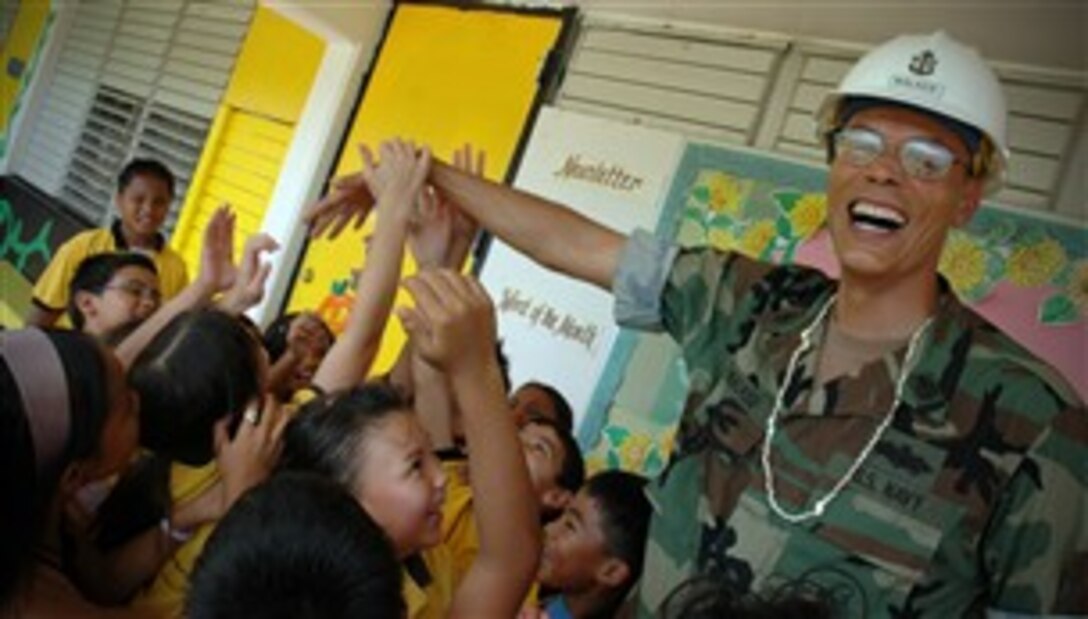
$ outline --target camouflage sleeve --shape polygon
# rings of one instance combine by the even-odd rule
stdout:
[[[661,314],[661,296],[678,249],[675,245],[642,229],[637,229],[630,236],[623,250],[612,287],[614,298],[614,318],[621,326],[644,330],[660,331],[662,327]]]
[[[990,581],[990,607],[995,610],[1019,613],[1088,613],[1088,458],[1088,412],[1080,405],[1059,412],[1025,458],[1011,480],[989,526],[983,556]]]

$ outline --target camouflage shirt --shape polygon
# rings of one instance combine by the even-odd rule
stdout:
[[[849,481],[820,516],[794,524],[769,509],[761,458],[766,424],[801,332],[814,323],[838,286],[821,272],[798,266],[779,267],[708,249],[680,250],[640,230],[627,244],[614,285],[617,321],[630,327],[665,330],[679,343],[690,383],[674,455],[648,492],[655,509],[638,596],[639,616],[650,616],[673,589],[697,575],[716,577],[741,591],[770,591],[786,586],[813,585],[829,597],[836,610],[845,617],[957,617],[981,614],[986,607],[1018,612],[1085,611],[1085,560],[1088,554],[1088,421],[1082,401],[1054,371],[944,290],[936,316],[918,342],[917,362],[908,369],[898,407],[894,393],[905,351],[901,348],[865,365],[858,374],[813,385],[815,353],[802,357],[786,390],[770,452],[775,494],[787,512],[801,512],[826,495],[849,470],[888,413],[894,418]]]

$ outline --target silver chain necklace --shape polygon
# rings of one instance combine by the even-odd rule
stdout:
[[[915,329],[911,336],[906,354],[896,382],[894,400],[886,415],[842,478],[837,481],[829,492],[814,502],[812,507],[796,513],[790,513],[780,505],[775,494],[773,471],[770,460],[771,447],[776,430],[777,419],[785,408],[784,403],[785,393],[793,379],[799,359],[814,347],[813,334],[826,318],[836,299],[834,294],[823,306],[813,321],[801,334],[801,342],[792,354],[782,383],[777,391],[774,406],[767,422],[761,453],[761,460],[764,476],[765,488],[770,506],[777,515],[788,522],[796,524],[823,515],[827,507],[853,477],[893,420],[894,411],[901,405],[906,379],[916,362],[919,342],[933,320],[932,315]]]

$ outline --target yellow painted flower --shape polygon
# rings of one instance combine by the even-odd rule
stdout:
[[[968,234],[953,230],[944,248],[940,261],[939,269],[956,291],[963,292],[968,291],[983,283],[986,273],[986,253]]]
[[[824,194],[809,193],[802,196],[789,214],[789,218],[795,236],[802,239],[806,239],[817,231],[824,224],[827,209],[826,198]]]
[[[644,465],[648,454],[653,445],[651,438],[646,434],[633,432],[618,446],[618,453],[621,469],[628,471],[638,472],[642,471]]]
[[[777,234],[775,225],[773,221],[764,219],[756,222],[747,229],[739,240],[739,250],[746,255],[753,257],[759,257],[766,247],[773,241]]]
[[[1016,285],[1025,287],[1042,285],[1048,282],[1065,267],[1068,259],[1065,251],[1061,244],[1054,239],[1048,238],[1033,245],[1017,247],[1012,253],[1007,264],[1006,275],[1009,281]]]
[[[738,244],[737,239],[731,230],[722,228],[713,228],[709,231],[708,238],[709,244],[713,247],[720,250],[732,250],[736,248]]]
[[[1068,296],[1078,308],[1082,315],[1088,316],[1088,259],[1077,261],[1073,266],[1072,275],[1070,281],[1066,289]]]
[[[742,200],[746,191],[745,185],[733,176],[719,172],[714,172],[709,175],[706,182],[709,196],[709,207],[712,212],[726,214],[735,216],[739,213]]]

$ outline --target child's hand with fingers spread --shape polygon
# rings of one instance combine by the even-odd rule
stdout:
[[[230,420],[225,418],[215,426],[216,458],[223,485],[223,507],[224,513],[245,492],[268,477],[277,461],[282,447],[282,434],[289,419],[285,408],[278,404],[275,398],[267,397],[259,408],[255,402],[246,410],[233,438],[229,437],[228,428]]]
[[[416,200],[429,171],[431,158],[429,150],[425,148],[417,154],[414,144],[398,139],[383,142],[380,150],[381,160],[378,166],[372,169],[373,186],[381,188],[378,200],[378,207],[381,213],[391,213],[404,221],[411,218]]]
[[[336,239],[348,225],[352,223],[355,230],[361,229],[374,205],[374,194],[367,181],[366,169],[358,172],[336,178],[332,181],[330,191],[324,196],[307,207],[303,214],[303,222],[312,225],[310,233],[311,238],[326,236],[330,239]],[[359,146],[365,162],[373,163],[370,152],[364,144]]]
[[[398,314],[418,351],[425,360],[451,373],[471,369],[487,368],[496,363],[494,350],[496,335],[494,308],[491,299],[478,281],[453,271],[443,269],[422,272],[405,281],[404,285],[415,301],[415,308],[401,308]]]
[[[314,351],[320,350],[328,346],[327,340],[328,336],[320,318],[312,312],[301,312],[290,324],[286,338],[287,349],[298,358],[302,358]]]
[[[239,314],[260,303],[264,296],[266,282],[271,270],[271,264],[261,259],[265,255],[279,250],[279,244],[271,236],[265,233],[253,234],[246,240],[240,265],[237,267],[233,285],[220,304],[223,309],[234,314]]]
[[[200,264],[197,280],[197,284],[203,288],[205,294],[212,295],[226,290],[234,285],[237,273],[234,263],[233,240],[236,217],[228,204],[223,203],[213,213],[204,230]]]

